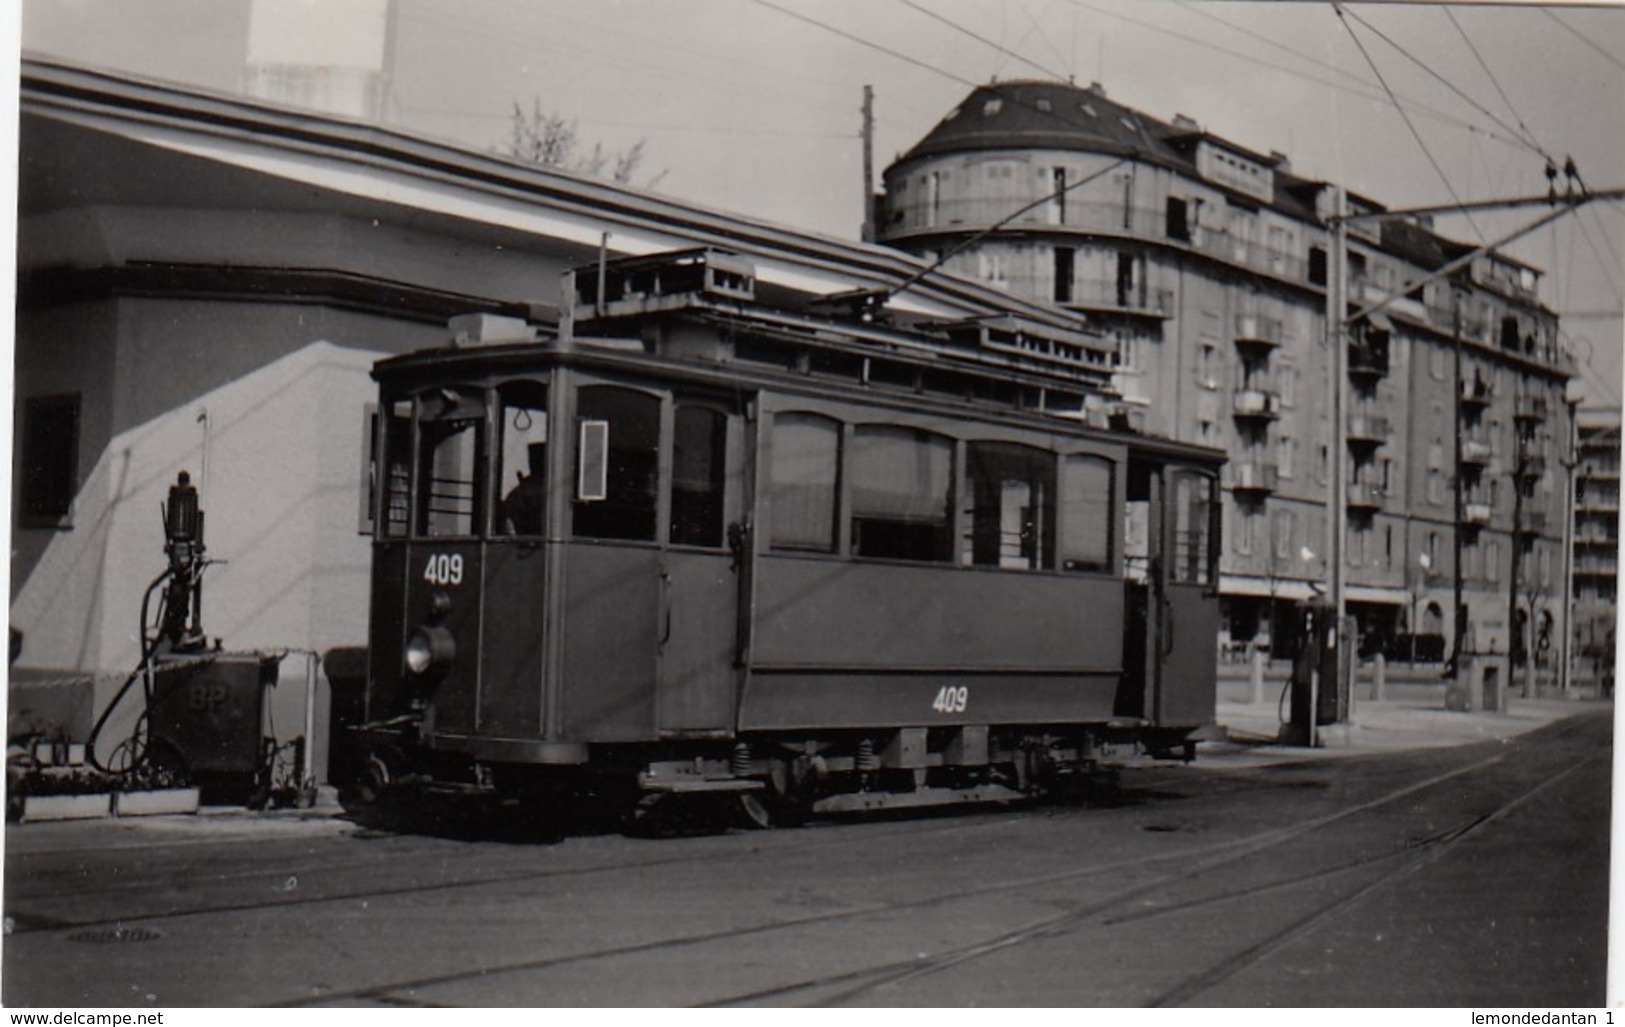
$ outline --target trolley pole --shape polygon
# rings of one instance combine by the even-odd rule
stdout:
[[[866,84],[863,89],[862,122],[862,134],[863,216],[861,239],[865,242],[873,242],[877,233],[873,185],[873,148],[874,126],[873,103],[874,94],[872,86]]]

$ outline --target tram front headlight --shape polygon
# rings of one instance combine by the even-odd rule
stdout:
[[[404,654],[405,668],[410,675],[419,677],[434,673],[443,673],[450,665],[455,655],[455,643],[449,631],[443,627],[437,625],[420,627],[414,631],[407,641]]]

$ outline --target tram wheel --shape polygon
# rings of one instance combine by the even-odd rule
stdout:
[[[752,829],[768,829],[774,826],[774,818],[767,807],[757,795],[747,792],[742,792],[737,796],[736,805],[739,820],[742,826]]]
[[[393,777],[386,760],[379,753],[371,753],[357,783],[357,796],[364,805],[374,807],[381,805],[389,791],[393,782]]]

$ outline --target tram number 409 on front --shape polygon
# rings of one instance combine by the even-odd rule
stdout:
[[[966,711],[968,704],[968,686],[945,686],[940,688],[930,707],[938,713],[961,713]]]

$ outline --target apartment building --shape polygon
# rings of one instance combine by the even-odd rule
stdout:
[[[1347,403],[1340,432],[1331,423],[1333,374],[1326,327],[1335,185],[1294,175],[1287,155],[1260,152],[1210,133],[1184,114],[1165,121],[1112,101],[1101,87],[1054,82],[1005,82],[978,87],[883,173],[878,240],[938,262],[943,270],[1071,309],[1116,342],[1116,384],[1146,430],[1224,448],[1231,455],[1225,478],[1222,651],[1238,657],[1265,646],[1279,656],[1293,650],[1291,604],[1315,594],[1327,576],[1333,469],[1346,468],[1344,557],[1347,601],[1366,652],[1422,661],[1443,660],[1458,638],[1465,651],[1536,652],[1536,667],[1553,667],[1565,609],[1561,598],[1571,358],[1558,346],[1557,317],[1539,301],[1539,269],[1498,254],[1482,254],[1448,277],[1428,278],[1475,247],[1440,236],[1424,218],[1364,218],[1351,222],[1346,269],[1350,315],[1385,300],[1387,305],[1350,325],[1346,345]],[[1382,214],[1378,201],[1348,193],[1346,213]]]
[[[1616,655],[1617,593],[1620,503],[1621,424],[1619,410],[1599,411],[1580,411],[1577,427],[1573,581],[1574,619],[1573,641],[1574,681],[1578,687],[1611,693]]]

